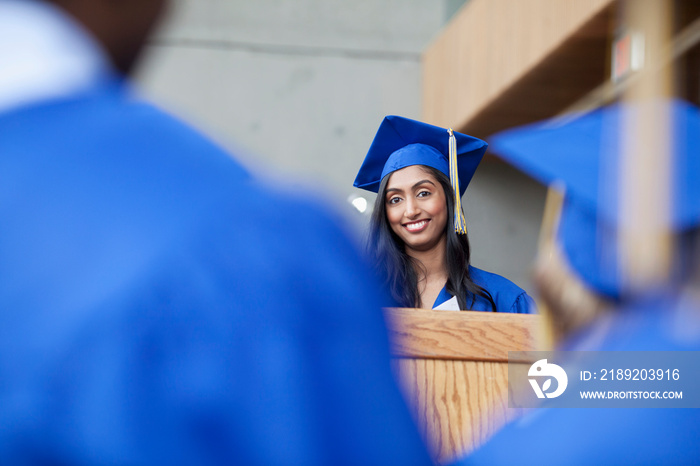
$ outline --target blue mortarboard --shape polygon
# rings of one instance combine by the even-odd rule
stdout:
[[[557,237],[571,266],[581,279],[600,293],[616,298],[620,296],[622,289],[618,268],[616,232],[621,220],[618,208],[617,189],[619,185],[622,147],[623,123],[625,116],[638,111],[640,105],[654,105],[656,114],[669,116],[671,122],[672,204],[667,226],[671,231],[680,232],[700,224],[700,183],[693,182],[700,172],[700,111],[688,103],[676,100],[628,104],[617,104],[590,112],[563,123],[555,121],[534,124],[502,132],[492,138],[492,149],[498,155],[545,184],[560,183],[565,186],[565,197]]]
[[[398,116],[386,116],[382,122],[354,182],[353,186],[377,193],[384,177],[397,170],[414,165],[424,165],[437,169],[450,178],[455,193],[460,192],[456,197],[455,214],[461,218],[455,220],[457,232],[464,232],[460,200],[473,176],[488,146],[484,141],[458,132]]]

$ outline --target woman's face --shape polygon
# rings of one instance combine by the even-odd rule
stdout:
[[[388,180],[385,196],[386,213],[388,222],[395,234],[405,242],[406,250],[425,251],[435,248],[443,240],[447,221],[447,206],[445,194],[442,186],[436,178],[421,166],[413,165],[393,172]]]

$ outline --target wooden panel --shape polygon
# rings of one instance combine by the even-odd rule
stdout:
[[[458,360],[416,359],[395,359],[394,366],[403,391],[415,419],[433,457],[438,463],[445,463],[471,451],[481,444],[510,419],[520,415],[522,410],[508,408],[507,395],[507,363]]]
[[[484,138],[497,129],[549,116],[582,96],[605,79],[609,25],[613,0],[472,0],[458,13],[423,55],[423,104],[425,121],[442,126],[451,126]],[[511,119],[505,123],[499,123],[499,117]],[[507,103],[500,99],[508,94]]]
[[[407,402],[434,459],[440,463],[448,462],[472,450],[486,440],[507,421],[520,414],[522,410],[508,408],[508,351],[526,351],[540,349],[537,338],[541,316],[476,312],[457,312],[414,309],[386,309],[385,314],[389,328],[394,358],[392,364]],[[523,361],[522,367],[525,371],[533,360]]]
[[[536,349],[536,337],[540,329],[540,316],[533,315],[508,314],[485,312],[457,312],[414,309],[386,309],[385,315],[389,324],[392,353],[396,356],[447,359],[455,359],[508,362],[508,351],[524,351]]]

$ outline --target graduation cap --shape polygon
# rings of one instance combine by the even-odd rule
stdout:
[[[557,240],[574,272],[586,283],[598,292],[613,298],[620,298],[622,291],[616,232],[624,220],[617,197],[621,180],[624,122],[635,112],[641,111],[640,105],[653,105],[655,114],[668,116],[669,120],[672,177],[670,185],[672,202],[667,218],[657,219],[666,228],[677,233],[696,227],[700,222],[700,184],[694,181],[700,174],[700,112],[696,107],[679,100],[659,100],[632,104],[617,104],[574,117],[564,123],[554,120],[525,126],[499,133],[490,140],[494,153],[545,184],[559,184],[565,187],[565,195],[557,236]]]
[[[414,165],[424,165],[437,169],[449,177],[455,194],[455,231],[462,234],[466,233],[465,223],[461,207],[461,198],[473,176],[488,146],[484,141],[467,135],[399,116],[386,116],[382,122],[353,184],[356,187],[377,193],[381,182],[386,176],[400,169]]]

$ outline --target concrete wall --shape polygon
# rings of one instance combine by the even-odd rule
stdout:
[[[487,155],[479,167],[462,200],[465,213],[472,252],[471,263],[475,266],[504,276],[534,295],[534,289],[531,278],[531,267],[536,256],[538,239],[547,188],[512,167]]]
[[[352,182],[382,118],[391,113],[420,118],[420,53],[445,22],[444,2],[432,0],[256,0],[182,0],[176,3],[171,16],[151,45],[138,77],[150,97],[203,128],[226,145],[239,145],[248,151],[247,162],[303,177],[321,189],[327,187],[330,195],[344,200],[353,191]]]

